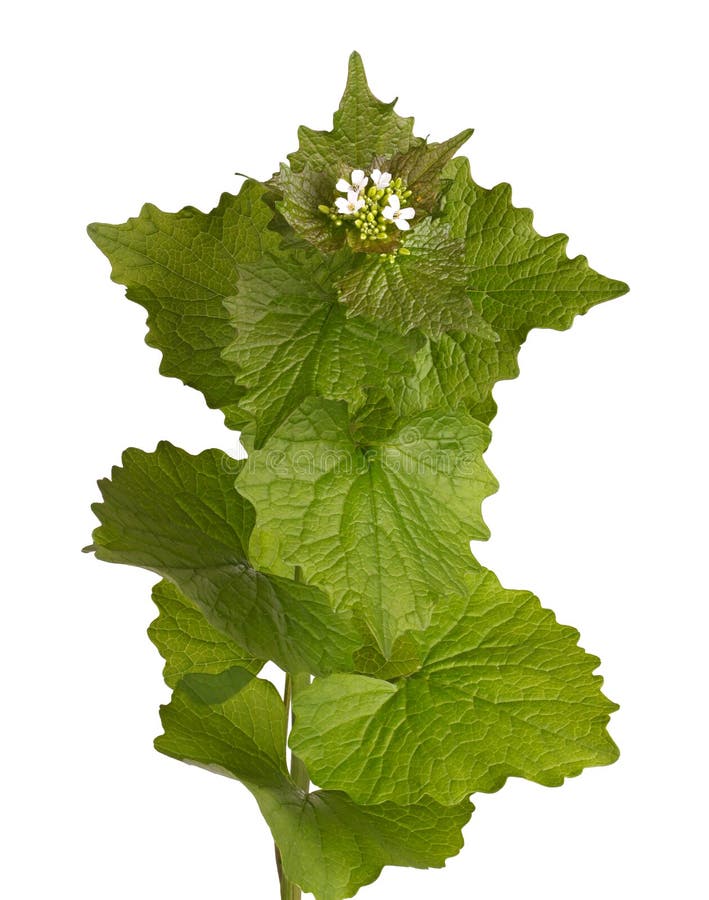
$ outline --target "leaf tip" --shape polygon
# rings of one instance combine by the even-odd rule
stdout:
[[[629,293],[630,287],[627,283],[620,281],[614,279],[614,288],[617,292],[615,297],[619,297]]]
[[[348,62],[348,76],[350,77],[358,75],[365,76],[363,61],[361,55],[357,50],[353,50],[350,54]]]

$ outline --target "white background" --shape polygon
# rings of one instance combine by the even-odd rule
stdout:
[[[707,770],[706,406],[707,242],[705,43],[698,2],[518,2],[401,4],[124,2],[24,3],[5,13],[0,29],[3,99],[2,179],[3,439],[3,742],[4,894],[9,900],[155,898],[175,900],[276,900],[270,835],[242,786],[160,756],[152,748],[159,703],[168,699],[157,654],[144,633],[153,615],[149,573],[100,564],[78,551],[89,540],[96,478],[107,474],[128,444],[151,450],[162,437],[195,452],[212,445],[235,452],[235,438],[195,392],[157,374],[159,355],[143,343],[145,313],[109,281],[109,265],[84,234],[88,221],[122,222],[148,200],[169,211],[190,203],[206,210],[239,184],[236,170],[264,179],[295,145],[298,123],[328,128],[344,84],[348,53],[361,50],[374,93],[417,118],[417,132],[441,140],[471,124],[477,131],[466,149],[478,183],[512,182],[514,203],[534,208],[540,233],[567,232],[571,255],[583,252],[600,272],[630,282],[632,293],[593,310],[567,333],[535,332],[521,352],[522,376],[495,389],[500,407],[488,460],[502,487],[485,505],[493,539],[476,550],[508,586],[534,589],[562,620],[580,627],[584,647],[602,656],[607,693],[623,706],[611,721],[622,759],[551,790],[514,780],[496,795],[480,795],[462,854],[441,871],[387,870],[362,898],[537,900],[644,897],[693,899],[708,896],[704,864]]]

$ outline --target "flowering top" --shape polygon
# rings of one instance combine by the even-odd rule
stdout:
[[[414,208],[402,205],[412,194],[400,177],[394,178],[391,173],[374,168],[368,175],[361,169],[351,171],[350,182],[341,177],[335,184],[335,190],[347,196],[336,198],[332,207],[323,205],[319,206],[321,212],[328,215],[337,227],[344,225],[358,230],[360,242],[380,242],[390,240],[397,231],[406,231],[411,227],[409,222],[416,214]],[[372,184],[367,188],[371,177]]]

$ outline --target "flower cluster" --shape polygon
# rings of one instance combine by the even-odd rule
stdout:
[[[350,181],[340,178],[335,185],[336,191],[346,196],[336,198],[332,207],[321,205],[319,210],[329,216],[336,225],[340,226],[345,222],[350,222],[359,232],[360,241],[382,241],[390,236],[390,226],[394,226],[400,231],[407,231],[410,227],[410,221],[415,215],[415,208],[403,205],[412,193],[399,177],[393,178],[392,174],[375,168],[367,176],[363,170],[356,169],[351,172]]]

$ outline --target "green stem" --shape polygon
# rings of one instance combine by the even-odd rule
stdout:
[[[309,774],[305,765],[299,758],[292,754],[291,757],[291,776],[297,787],[305,793],[309,792],[310,784]],[[286,676],[291,678],[291,710],[296,697],[310,685],[310,673],[298,673],[292,676]]]
[[[286,731],[289,732],[293,720],[292,711],[293,703],[299,693],[306,689],[310,683],[310,673],[297,673],[293,675],[286,673],[284,696],[284,701],[286,721]],[[301,900],[301,888],[289,881],[282,868],[282,863],[280,851],[276,845],[275,851],[277,868],[280,882],[281,900]],[[304,764],[299,758],[291,754],[291,777],[297,788],[305,793],[309,792],[310,782],[309,775]],[[295,580],[300,582],[301,578],[299,566],[295,572]]]

